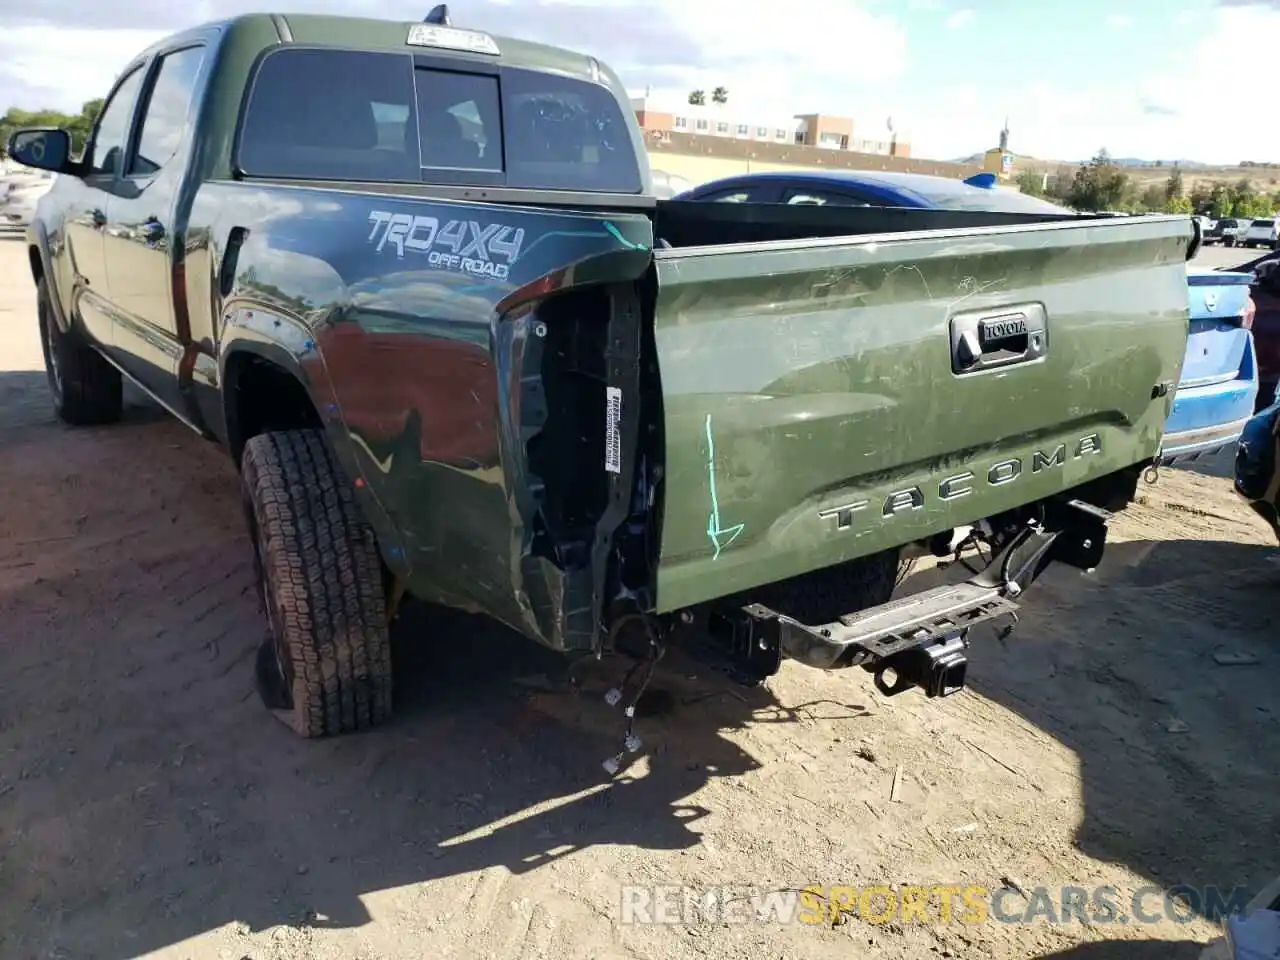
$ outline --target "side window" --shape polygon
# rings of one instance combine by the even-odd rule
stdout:
[[[861,207],[875,205],[855,195],[842,193],[801,189],[790,189],[785,196],[785,202],[790,205],[821,205],[844,206],[857,206]]]
[[[190,110],[197,80],[205,54],[205,47],[191,47],[162,56],[143,120],[136,154],[127,173],[131,175],[149,175],[161,169],[177,152]]]
[[[759,194],[758,190],[750,188],[748,189],[733,189],[705,195],[699,198],[702,201],[706,201],[726,203],[738,203],[757,202]]]
[[[92,145],[86,159],[90,174],[113,174],[119,172],[125,154],[130,125],[137,96],[144,74],[143,68],[136,68],[118,86],[100,116]]]
[[[785,202],[789,205],[825,205],[829,202],[826,196],[812,192],[806,192],[790,191]]]

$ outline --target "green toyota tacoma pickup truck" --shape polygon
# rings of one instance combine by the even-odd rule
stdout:
[[[110,92],[83,158],[59,130],[21,130],[9,143],[15,160],[61,174],[27,234],[51,390],[60,418],[75,425],[118,418],[124,376],[192,428],[224,445],[237,465],[269,634],[258,667],[266,699],[300,735],[319,736],[375,725],[392,714],[389,623],[405,595],[484,613],[572,657],[619,652],[648,667],[672,644],[686,644],[751,682],[772,674],[786,657],[820,668],[865,667],[887,694],[918,685],[934,696],[960,688],[969,626],[1013,613],[1017,597],[1051,560],[1089,569],[1100,559],[1110,512],[1125,507],[1159,446],[1187,341],[1186,261],[1198,240],[1189,217],[1120,218],[656,201],[641,133],[616,74],[593,57],[456,27],[439,8],[421,24],[307,15],[252,15],[199,27],[162,41],[133,60]],[[928,554],[981,556],[987,565],[968,580],[891,601],[901,560]],[[633,705],[640,680],[610,698]]]

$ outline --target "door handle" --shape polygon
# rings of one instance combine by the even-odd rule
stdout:
[[[1046,354],[1048,346],[1046,313],[1042,304],[1033,303],[958,314],[951,318],[950,329],[952,369],[955,374],[966,374],[992,368],[1037,360]]]
[[[154,246],[164,239],[166,231],[164,226],[156,217],[149,217],[143,224],[143,234],[146,243],[150,246]]]
[[[101,229],[105,227],[107,222],[107,218],[104,212],[100,209],[96,208],[87,212],[94,228]]]

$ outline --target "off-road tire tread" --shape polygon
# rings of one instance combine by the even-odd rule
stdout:
[[[61,402],[54,405],[59,420],[74,426],[102,425],[117,422],[121,417],[123,409],[123,385],[121,373],[72,329],[64,331],[56,329],[56,319],[53,313],[47,281],[42,277],[37,284],[38,319],[41,325],[55,325],[54,348],[58,350],[62,385]],[[41,329],[42,342],[46,332]]]
[[[257,527],[259,556],[266,569],[267,601],[278,604],[285,651],[294,672],[287,723],[301,736],[311,738],[362,730],[388,721],[392,712],[392,668],[385,593],[375,535],[361,515],[351,487],[320,430],[298,430],[261,434],[247,441],[242,462],[242,484]]]

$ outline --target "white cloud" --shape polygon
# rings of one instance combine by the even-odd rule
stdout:
[[[661,70],[667,82],[654,95],[683,98],[688,90],[723,85],[729,88],[734,102],[749,103],[763,115],[785,117],[808,110],[831,109],[832,91],[867,83],[890,83],[904,74],[908,60],[908,40],[904,28],[890,16],[872,13],[852,3],[831,4],[828,0],[788,0],[784,17],[754,16],[736,0],[657,0],[657,7],[666,8],[687,36],[704,40],[702,63],[663,65]]]
[[[833,100],[830,93],[857,83],[888,83],[903,75],[907,62],[907,35],[891,15],[872,12],[855,0],[834,5],[825,0],[790,0],[783,16],[758,16],[735,0],[585,0],[523,0],[506,8],[497,31],[581,49],[601,57],[635,86],[651,85],[684,96],[692,88],[725,85],[741,100],[749,96],[767,114],[791,115]],[[0,113],[7,105],[77,107],[85,100],[103,95],[122,64],[162,34],[143,30],[89,30],[59,24],[11,26],[0,16]],[[421,16],[414,0],[390,0],[373,12],[371,0],[287,0],[319,10],[381,16]],[[262,6],[252,0],[220,0],[218,10],[200,9],[200,14],[235,12],[238,8]],[[470,14],[482,22],[490,16],[476,4]],[[75,0],[62,0],[62,7],[75,6]]]
[[[1222,50],[1239,48],[1239,38],[1280,36],[1280,11],[1257,7],[1221,8],[1205,16],[1205,23],[1194,44],[1170,54],[1168,70],[1127,84],[1085,73],[1078,85],[1059,81],[1010,87],[996,95],[963,87],[942,88],[933,103],[895,107],[896,115],[911,123],[915,155],[949,158],[994,146],[1005,115],[1010,116],[1011,150],[1045,159],[1083,160],[1104,146],[1116,157],[1134,156],[1146,159],[1189,159],[1230,165],[1245,160],[1280,160],[1280,138],[1259,108],[1259,94],[1242,87],[1235,76],[1217,70]]]
[[[634,90],[652,85],[654,94],[680,104],[692,88],[728,87],[731,104],[750,104],[749,113],[765,122],[811,111],[848,114],[867,134],[884,132],[888,115],[912,142],[914,155],[947,159],[993,146],[1006,116],[1010,117],[1012,149],[1045,158],[1078,160],[1105,146],[1115,155],[1234,163],[1242,159],[1280,159],[1280,140],[1258,112],[1258,95],[1216,69],[1222,50],[1238,48],[1240,37],[1280,37],[1280,12],[1261,6],[1220,8],[1197,15],[1196,44],[1169,53],[1167,72],[1132,83],[1083,68],[1079,77],[979,90],[950,82],[941,67],[911,62],[908,32],[894,14],[938,0],[910,0],[901,6],[875,0],[790,0],[782,17],[748,16],[738,0],[644,0],[564,0],[551,6],[520,0],[509,5],[508,31],[591,51],[614,66]],[[0,16],[0,114],[8,105],[78,108],[83,101],[104,95],[122,65],[161,35],[146,29],[91,30],[81,26],[39,25]],[[370,14],[373,0],[277,0],[316,8]],[[409,16],[424,4],[411,0],[386,0],[383,16]],[[253,0],[203,0],[198,14],[223,14],[228,3],[259,5]],[[898,91],[919,77],[931,90],[914,99]],[[969,10],[954,5],[947,21],[956,25]],[[931,67],[942,76],[930,79],[924,72]]]
[[[1123,29],[1133,25],[1133,17],[1125,14],[1111,14],[1106,19],[1107,26],[1117,29]]]
[[[53,107],[75,112],[85,100],[105,96],[116,76],[130,59],[164,35],[160,32],[143,30],[98,30],[40,25],[23,25],[0,28],[0,112],[12,105],[28,108]]]
[[[947,28],[956,29],[963,27],[973,19],[973,10],[969,9],[960,9],[951,14],[946,21]]]

